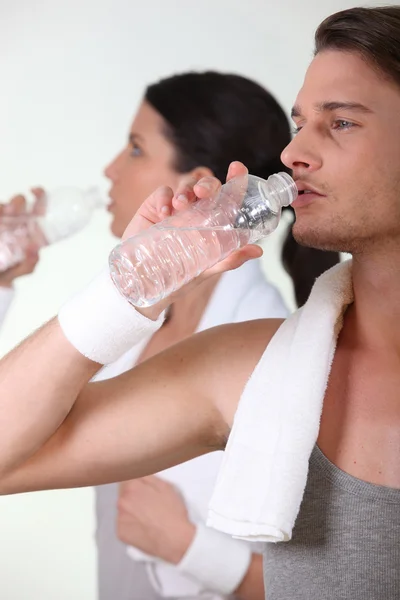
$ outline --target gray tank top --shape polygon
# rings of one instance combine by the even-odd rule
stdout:
[[[374,485],[352,477],[334,466],[316,446],[311,454],[309,473],[306,489],[291,541],[286,543],[266,544],[264,556],[264,568],[266,600],[400,600],[400,490]]]

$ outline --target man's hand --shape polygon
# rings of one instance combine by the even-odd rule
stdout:
[[[187,509],[179,492],[170,484],[155,476],[149,476],[121,484],[118,506],[117,533],[122,542],[135,547],[149,555],[155,556],[169,563],[178,564],[191,543],[195,533],[195,526],[189,521]]]
[[[183,177],[175,193],[168,187],[159,188],[145,200],[127,227],[122,237],[123,241],[140,233],[163,220],[173,214],[175,215],[197,201],[203,199],[213,199],[217,197],[221,188],[221,182],[214,177],[204,177],[199,180],[189,176]],[[214,275],[238,268],[247,261],[262,256],[262,250],[259,245],[249,244],[237,250],[190,282],[182,288],[173,293],[158,304],[148,307],[137,308],[137,310],[149,318],[155,320],[165,308],[184,294],[193,289],[206,279]],[[236,161],[230,164],[227,175],[227,182],[235,177],[246,175],[249,170],[241,163]]]

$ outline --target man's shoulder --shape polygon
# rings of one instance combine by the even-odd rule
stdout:
[[[226,366],[233,369],[238,368],[251,371],[255,366],[273,337],[285,320],[281,318],[263,319],[265,318],[221,325],[208,329],[197,334],[188,341],[188,345],[199,360],[201,357],[220,368]]]
[[[284,319],[260,319],[243,322],[226,324],[202,332],[192,337],[191,344],[195,345],[195,362],[197,369],[197,376],[202,378],[200,384],[214,400],[228,427],[232,426],[233,420],[241,395],[246,384],[260,360],[266,348],[280,327],[284,323]]]

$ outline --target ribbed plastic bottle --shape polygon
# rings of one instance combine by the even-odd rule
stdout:
[[[84,190],[74,187],[63,187],[46,194],[44,201],[44,209],[43,214],[10,215],[0,214],[0,272],[7,270],[25,259],[25,251],[28,245],[34,243],[38,248],[51,244],[68,237],[82,229],[90,220],[95,209],[104,207],[108,204],[97,188],[91,188]]]
[[[179,212],[119,244],[110,254],[109,263],[112,280],[122,295],[134,306],[147,307],[157,303],[244,245],[256,242],[270,234],[279,224],[282,207],[290,205],[297,196],[298,192],[294,180],[285,172],[272,175],[267,180],[251,175],[238,176],[223,185],[216,199],[203,199],[196,202],[187,209]]]

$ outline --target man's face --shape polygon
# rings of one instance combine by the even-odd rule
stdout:
[[[384,247],[395,242],[400,248],[400,87],[376,72],[370,65],[356,54],[337,51],[325,51],[316,56],[308,69],[303,86],[298,95],[293,111],[297,134],[282,154],[283,161],[292,171],[300,190],[312,190],[318,193],[303,193],[295,202],[296,221],[293,232],[300,243],[317,248],[357,253]]]

